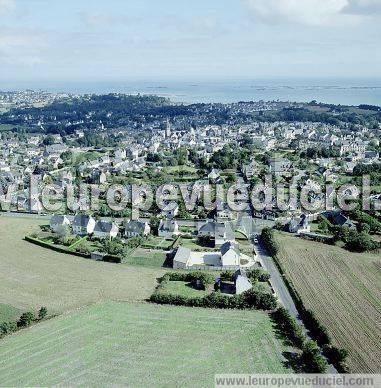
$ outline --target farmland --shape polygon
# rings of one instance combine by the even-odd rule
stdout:
[[[150,296],[156,284],[156,278],[164,272],[161,268],[150,268],[143,266],[121,265],[92,261],[82,258],[60,253],[28,243],[21,238],[26,235],[38,229],[41,222],[37,220],[12,217],[5,217],[0,215],[0,250],[1,254],[0,267],[0,303],[24,310],[30,308],[35,308],[42,305],[46,306],[51,313],[59,313],[99,301],[111,299],[134,301],[142,300]]]
[[[5,386],[103,385],[154,386],[212,386],[214,373],[246,373],[287,372],[281,353],[287,350],[274,335],[271,321],[265,313],[255,311],[209,310],[204,309],[115,302],[104,302],[76,312],[62,315],[3,339],[0,351],[0,380]]]
[[[381,330],[379,321],[381,308],[380,292],[381,288],[381,260],[380,255],[369,253],[352,253],[339,247],[308,241],[288,235],[277,233],[277,238],[280,244],[278,259],[287,277],[293,284],[303,301],[306,308],[312,310],[327,328],[335,345],[346,348],[349,352],[348,362],[351,372],[380,372],[379,361],[381,357]]]

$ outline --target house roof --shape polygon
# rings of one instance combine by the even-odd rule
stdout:
[[[171,202],[167,204],[162,210],[163,211],[175,211],[173,210],[178,209],[178,204],[173,202]]]
[[[333,221],[338,225],[343,225],[349,222],[350,222],[349,218],[344,215],[340,212],[339,213],[335,213],[332,217]]]
[[[240,252],[239,251],[238,244],[230,241],[228,241],[223,244],[222,243],[221,250],[221,255],[224,256],[228,251],[232,249],[238,256]]]
[[[53,215],[50,220],[50,225],[63,225],[65,220],[69,221],[67,217],[64,215]]]
[[[128,232],[140,233],[144,232],[144,231],[146,224],[147,223],[135,220],[130,220],[126,223],[125,228],[125,230]]]
[[[94,229],[94,232],[97,232],[110,233],[113,228],[114,227],[118,228],[116,224],[112,222],[101,220],[97,222]]]
[[[174,259],[174,261],[179,262],[186,264],[190,258],[191,252],[192,251],[188,248],[180,246],[177,250]]]
[[[165,219],[167,220],[161,220],[159,226],[159,230],[163,231],[174,232],[176,227],[178,226],[177,221],[169,220]]]
[[[86,227],[89,223],[92,218],[93,220],[93,217],[89,215],[83,214],[77,214],[74,218],[73,222],[73,226]]]

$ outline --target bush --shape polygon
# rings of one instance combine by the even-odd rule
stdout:
[[[47,315],[48,311],[46,307],[42,306],[44,307],[41,307],[38,313],[38,319],[40,320],[44,319]]]
[[[306,341],[303,347],[303,351],[301,355],[300,360],[305,370],[309,373],[326,373],[328,366],[327,362],[316,343],[317,342],[311,341]]]
[[[160,285],[155,293],[150,297],[150,301],[162,304],[168,304],[192,306],[215,308],[226,308],[249,309],[253,308],[267,310],[272,310],[276,308],[277,304],[277,300],[272,294],[265,292],[252,289],[245,292],[240,295],[235,295],[231,296],[217,292],[213,292],[205,296],[201,297],[192,298],[180,295],[166,294],[161,293],[160,290],[164,284],[170,281],[190,281],[189,274],[183,273],[175,273],[168,273],[161,278]]]
[[[247,271],[247,277],[253,282],[259,281],[261,282],[265,282],[269,280],[270,278],[270,274],[265,271],[261,269],[252,269]]]
[[[22,314],[20,318],[17,322],[17,326],[21,328],[24,327],[30,326],[36,319],[35,314],[32,312],[26,312]]]
[[[306,340],[306,335],[301,325],[299,325],[295,318],[288,312],[288,310],[283,307],[280,307],[272,313],[272,317],[276,322],[282,331],[295,347],[302,348]]]
[[[316,340],[319,345],[321,346],[326,345],[330,343],[330,338],[327,329],[321,324],[312,311],[308,310],[304,310],[302,313],[302,317],[304,320],[306,326],[311,332],[313,336]]]
[[[2,322],[0,325],[0,333],[1,335],[5,335],[16,331],[18,327],[17,328],[17,323],[14,321],[9,321],[7,322]]]
[[[264,228],[262,231],[261,236],[266,248],[270,254],[272,256],[276,256],[279,250],[279,247],[275,239],[273,230],[269,228]]]
[[[333,365],[334,364],[337,369],[339,373],[348,373],[349,371],[346,361],[348,355],[348,351],[346,349],[340,348],[330,345],[326,345],[324,348],[324,353]]]
[[[223,270],[220,275],[220,279],[223,281],[234,281],[234,278],[235,272],[231,270]]]
[[[359,233],[355,232],[350,234],[346,242],[346,247],[348,250],[358,252],[371,251],[379,248],[379,244],[375,241],[365,232],[361,232]]]

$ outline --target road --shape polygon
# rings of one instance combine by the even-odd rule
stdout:
[[[257,254],[258,259],[262,266],[271,276],[270,281],[275,292],[281,304],[298,320],[300,324],[304,324],[303,323],[300,318],[295,304],[276,265],[275,264],[272,257],[269,255],[263,245],[259,243],[255,245],[253,241],[252,241],[255,250]]]
[[[274,221],[264,220],[252,217],[253,214],[251,208],[250,211],[245,213],[244,218],[248,219],[252,219],[251,224],[247,229],[251,229],[247,234],[257,255],[258,260],[262,266],[270,275],[270,283],[277,296],[279,301],[299,323],[304,328],[308,338],[311,339],[308,331],[299,315],[297,308],[280,272],[273,259],[259,239],[257,243],[255,241],[255,237],[260,235],[264,227],[272,227],[275,223]],[[338,372],[334,366],[327,360],[328,364],[328,373],[333,374],[338,374]],[[248,226],[248,220],[244,223]]]

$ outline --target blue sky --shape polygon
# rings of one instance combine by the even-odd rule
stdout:
[[[44,81],[101,81],[125,79],[202,79],[296,77],[381,77],[381,0],[135,0],[0,0],[0,82]]]

